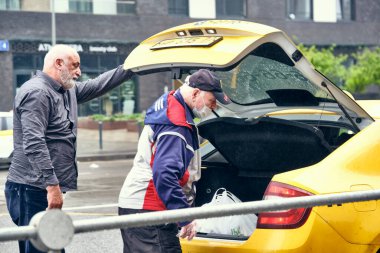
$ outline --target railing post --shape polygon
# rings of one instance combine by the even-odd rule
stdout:
[[[37,228],[37,235],[29,240],[33,243],[32,244],[40,251],[55,253],[56,252],[61,252],[61,250],[71,242],[74,235],[74,226],[71,218],[60,209],[54,209],[38,213],[34,216],[30,222],[30,225]]]
[[[103,126],[103,122],[101,121],[98,122],[99,126],[99,147],[102,151],[103,147],[103,140],[102,136]]]

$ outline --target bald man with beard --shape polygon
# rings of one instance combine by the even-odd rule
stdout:
[[[13,222],[19,226],[28,225],[34,214],[47,209],[62,208],[63,202],[63,193],[77,189],[76,139],[77,133],[77,114],[78,104],[86,102],[102,95],[131,78],[132,72],[124,70],[122,66],[101,74],[97,78],[80,82],[76,81],[81,75],[79,54],[72,48],[66,45],[56,45],[45,55],[43,71],[37,71],[36,75],[22,85],[15,98],[13,110],[14,114],[14,152],[5,187],[5,193],[8,209]],[[28,241],[19,241],[19,252],[40,252]]]

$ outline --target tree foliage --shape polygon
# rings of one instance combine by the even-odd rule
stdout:
[[[372,50],[365,48],[358,52],[351,55],[343,54],[334,55],[335,45],[325,48],[319,49],[315,46],[307,47],[300,43],[298,47],[307,59],[313,64],[315,68],[336,84],[351,92],[363,92],[367,86],[373,84],[380,85],[380,49],[379,47]],[[353,60],[353,64],[348,65],[348,60],[349,58]]]
[[[351,66],[348,70],[345,86],[346,89],[353,92],[360,92],[364,90],[366,86],[373,84],[380,85],[380,47],[373,50],[366,48],[359,53],[352,54],[354,59],[355,59],[356,63]]]
[[[344,64],[348,58],[348,54],[343,54],[335,55],[334,52],[335,44],[327,48],[318,49],[315,45],[310,47],[307,47],[302,44],[297,46],[307,59],[313,64],[316,69],[324,75],[330,80],[334,83],[340,86],[343,85],[345,79],[347,74],[347,70]]]

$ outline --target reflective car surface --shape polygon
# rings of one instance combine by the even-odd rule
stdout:
[[[357,100],[355,101],[370,114],[374,119],[379,120],[380,118],[380,100]]]
[[[212,20],[192,23],[168,29],[145,40],[126,59],[124,66],[140,75],[155,75],[181,82],[196,69],[205,68],[213,70],[222,80],[224,90],[233,102],[228,105],[219,105],[214,115],[198,124],[200,136],[208,140],[202,147],[202,176],[197,185],[196,207],[210,202],[216,190],[224,188],[236,195],[241,201],[252,201],[264,199],[293,197],[374,189],[380,189],[380,122],[374,122],[373,118],[349,96],[317,71],[303,56],[290,39],[281,31],[272,27],[244,21]],[[199,232],[193,241],[181,241],[183,252],[195,253],[210,252],[378,252],[380,245],[380,209],[377,201],[364,202],[322,207],[293,209],[285,211],[258,214],[257,226],[251,235]]]
[[[0,169],[7,168],[9,168],[11,157],[13,150],[13,113],[9,112],[0,112]]]

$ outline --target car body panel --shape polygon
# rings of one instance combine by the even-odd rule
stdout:
[[[212,65],[225,66],[230,65],[237,61],[249,51],[251,51],[250,47],[258,40],[271,34],[280,33],[282,32],[271,27],[250,22],[232,20],[220,21],[210,20],[183,25],[166,30],[155,35],[145,40],[135,49],[130,54],[125,62],[124,67],[131,70],[136,71],[150,70],[156,68],[179,66],[208,66]],[[172,48],[157,50],[151,50],[158,43],[170,40],[180,40],[187,39],[188,47],[174,47],[180,42],[174,42]],[[210,46],[195,46],[200,44],[193,38],[211,37],[214,36],[222,36],[222,40],[211,46],[213,50],[210,50]],[[189,30],[196,30],[202,30],[204,35],[180,37],[175,33],[179,31],[184,31],[189,35]],[[206,29],[210,28],[215,29],[218,34],[207,34]],[[235,46],[231,47],[232,43]]]
[[[356,100],[356,102],[368,112],[374,119],[379,120],[380,120],[380,100]]]
[[[380,149],[380,122],[375,122],[360,132],[341,146],[320,162],[316,164],[303,169],[295,170],[274,176],[273,180],[294,185],[307,191],[317,194],[322,194],[338,192],[343,190],[350,191],[352,185],[363,184],[370,185],[374,188],[380,188],[380,183],[375,176],[379,176],[379,171],[380,157],[378,153]],[[342,175],[344,175],[344,180],[340,180]],[[358,182],[359,177],[364,182]],[[330,176],[326,178],[327,173]]]
[[[206,252],[211,253],[272,253],[306,252],[310,253],[317,252],[332,252],[331,249],[335,249],[338,244],[340,252],[350,253],[369,252],[375,252],[376,246],[370,246],[358,244],[354,244],[347,241],[334,231],[334,229],[316,213],[312,211],[308,220],[303,226],[298,229],[256,229],[250,238],[244,242],[228,242],[221,240],[206,239],[197,237],[190,242],[186,240],[181,240],[182,253],[202,253]],[[320,233],[321,230],[324,233],[319,236],[310,236]],[[368,248],[374,248],[371,250]]]
[[[284,110],[273,112],[266,114],[266,116],[270,116],[289,115],[316,115],[320,117],[326,115],[338,115],[337,113],[332,111],[328,111],[316,109],[287,109],[289,110]]]
[[[380,159],[379,153],[380,147],[380,122],[376,122],[364,129],[353,138],[349,140],[319,163],[309,167],[280,174],[274,176],[273,181],[289,184],[316,194],[322,194],[346,192],[363,190],[380,189],[380,181],[378,180]],[[314,208],[313,211],[317,213],[339,233],[344,238],[351,243],[362,244],[380,244],[380,235],[379,231],[380,223],[380,201],[367,201],[360,203],[350,203],[339,206]]]

